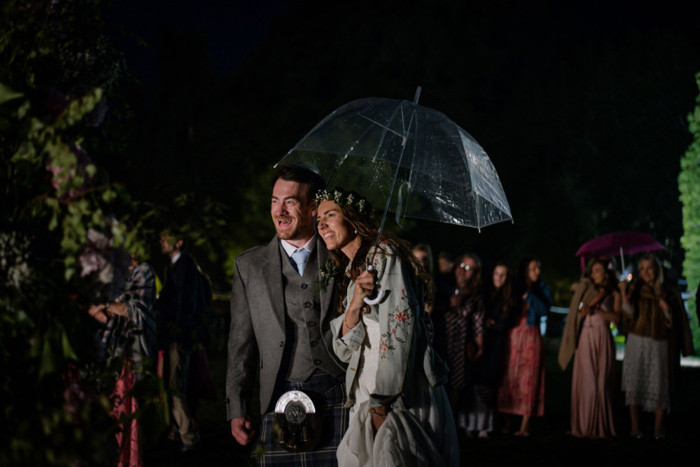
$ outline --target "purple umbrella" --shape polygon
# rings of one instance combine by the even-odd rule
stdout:
[[[581,269],[584,270],[586,260],[595,256],[609,256],[620,254],[622,261],[623,271],[625,268],[623,255],[629,255],[637,253],[661,250],[665,250],[665,247],[659,243],[651,236],[647,234],[633,231],[623,231],[621,232],[616,232],[598,237],[583,244],[575,254],[581,258]]]

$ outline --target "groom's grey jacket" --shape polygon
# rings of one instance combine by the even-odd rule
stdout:
[[[315,247],[316,252],[309,257],[302,287],[307,294],[311,291],[319,296],[313,309],[313,333],[321,338],[311,340],[308,333],[300,332],[296,337],[291,329],[284,294],[283,261],[289,261],[284,252],[280,251],[280,240],[275,236],[270,243],[244,252],[236,258],[231,297],[231,320],[228,349],[228,362],[226,387],[228,420],[253,414],[250,404],[258,368],[260,376],[259,395],[261,413],[266,413],[274,397],[279,397],[289,366],[284,358],[289,358],[291,350],[300,345],[309,346],[314,356],[326,362],[325,370],[335,376],[344,375],[345,367],[334,354],[330,323],[337,315],[334,303],[334,285],[332,280],[325,289],[320,287],[319,270],[330,256],[323,242],[317,237]],[[315,257],[316,264],[311,263]]]

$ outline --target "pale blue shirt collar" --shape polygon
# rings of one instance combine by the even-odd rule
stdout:
[[[181,256],[181,252],[179,250],[171,259],[171,264],[175,264],[177,261]]]
[[[316,235],[313,235],[309,241],[302,247],[298,248],[285,240],[280,240],[282,246],[289,258],[294,253],[299,250],[305,249],[311,252],[315,246],[316,240]]]

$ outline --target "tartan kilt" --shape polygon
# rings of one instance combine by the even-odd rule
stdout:
[[[321,418],[321,434],[318,442],[312,451],[299,453],[292,453],[285,450],[277,444],[277,433],[273,432],[275,412],[267,413],[262,417],[259,444],[252,455],[252,459],[256,465],[264,467],[271,466],[326,466],[337,465],[336,450],[347,429],[349,418],[349,409],[343,406],[346,402],[345,375],[335,377],[317,370],[306,382],[285,382],[285,391],[300,390],[310,396]]]

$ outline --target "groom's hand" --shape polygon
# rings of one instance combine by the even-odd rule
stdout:
[[[250,443],[253,439],[255,434],[255,430],[253,429],[251,417],[246,416],[242,417],[231,419],[231,432],[233,436],[238,442],[240,445],[244,446]]]

